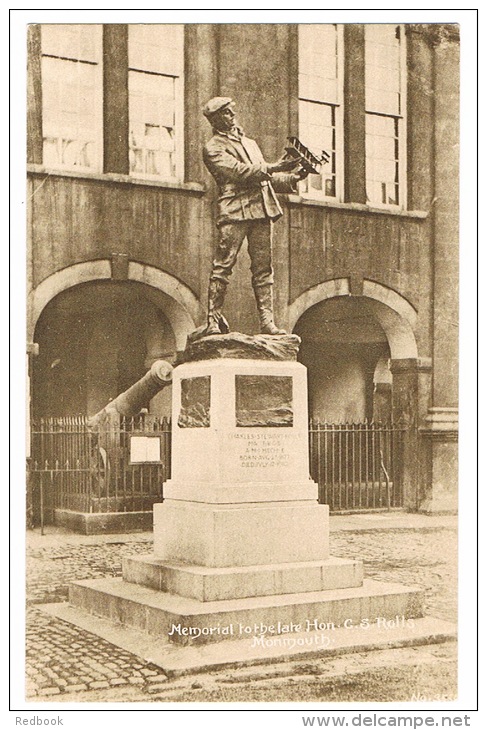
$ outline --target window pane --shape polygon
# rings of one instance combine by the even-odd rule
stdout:
[[[302,98],[331,103],[338,103],[338,90],[337,86],[338,72],[338,48],[337,25],[315,24],[317,25],[299,25],[299,96]]]
[[[97,92],[97,66],[58,58],[42,57],[43,109],[43,161],[46,166],[77,168],[96,168],[98,161],[98,126],[100,98]]]
[[[182,75],[184,60],[183,56],[184,46],[184,27],[180,25],[164,25],[160,24],[150,25],[142,24],[138,25],[129,25],[129,68],[177,76]]]
[[[393,118],[376,115],[366,115],[366,135],[371,134],[379,136],[391,137],[395,136],[394,129],[395,131],[395,121]]]
[[[397,160],[397,147],[395,138],[380,137],[368,134],[366,137],[366,157],[369,159],[374,159],[379,158],[389,160]]]
[[[180,157],[181,134],[182,130],[176,128],[178,115],[181,115],[178,80],[184,75],[184,25],[138,24],[129,26],[128,44],[129,48],[129,133],[130,169],[132,173],[174,178],[177,172],[176,167],[177,153],[176,138]],[[181,167],[181,159],[177,163]]]
[[[366,119],[366,182],[367,198],[369,202],[378,204],[399,205],[399,168],[398,119],[367,114]]]
[[[299,139],[313,152],[320,157],[325,150],[330,156],[330,163],[323,164],[320,174],[308,176],[299,186],[301,193],[315,198],[336,197],[339,193],[336,177],[337,171],[337,134],[341,150],[342,127],[337,133],[337,118],[341,122],[342,72],[342,50],[341,27],[334,24],[300,24],[298,28],[299,48]]]
[[[99,62],[101,58],[102,25],[74,24],[70,25],[64,24],[42,24],[41,29],[41,43],[42,53],[45,54],[84,61]]]
[[[324,164],[320,175],[309,175],[302,184],[303,193],[316,193],[321,192],[324,196],[336,197],[336,149],[335,145],[336,135],[335,110],[333,106],[304,101],[300,101],[299,112],[300,123],[299,128],[299,138],[308,148],[319,157],[325,149],[330,155],[330,163]]]
[[[170,178],[176,177],[175,138],[175,80],[172,78],[129,71],[129,110],[130,132],[129,140],[130,156],[130,172]]]
[[[385,24],[386,25],[365,25],[365,65],[366,103],[366,110],[386,114],[400,114],[401,104],[400,94],[401,90],[400,63],[401,57],[400,41],[401,37],[398,26]]]

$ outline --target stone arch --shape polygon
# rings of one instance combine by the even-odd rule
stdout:
[[[376,282],[365,279],[363,283],[363,293],[362,297],[364,304],[371,316],[375,318],[383,329],[388,341],[392,359],[418,358],[417,342],[414,333],[417,317],[416,311],[408,301],[395,291]],[[292,331],[301,316],[314,305],[331,298],[343,296],[351,296],[349,278],[338,278],[321,283],[304,292],[288,308],[288,330]]]
[[[175,335],[177,350],[184,349],[187,335],[194,330],[203,313],[202,307],[193,293],[188,287],[171,275],[154,267],[129,261],[128,281],[135,281],[146,285],[163,296],[166,314]],[[54,273],[41,282],[32,292],[29,297],[28,341],[33,341],[36,325],[42,312],[48,303],[57,295],[80,284],[101,280],[111,280],[111,260],[97,260],[74,264]]]

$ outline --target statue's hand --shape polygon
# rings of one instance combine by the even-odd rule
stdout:
[[[309,171],[300,165],[298,169],[293,171],[293,175],[294,173],[296,175],[298,180],[302,180],[304,179],[310,174]]]
[[[288,172],[292,170],[297,166],[298,162],[296,159],[290,158],[285,153],[277,162],[271,163],[267,165],[267,172],[270,174],[280,172]]]

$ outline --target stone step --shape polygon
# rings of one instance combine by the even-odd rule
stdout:
[[[402,624],[423,615],[423,592],[396,584],[365,580],[362,586],[337,590],[254,597],[204,602],[159,591],[117,579],[92,579],[71,584],[69,596],[72,605],[94,615],[107,618],[116,623],[131,627],[178,644],[203,644],[232,639],[250,638],[267,633],[286,634],[309,630],[326,631],[362,625],[366,620],[375,626],[378,621],[393,620]]]
[[[323,632],[329,640],[321,639],[321,632],[302,632],[279,636],[274,642],[268,639],[261,642],[251,638],[246,638],[204,645],[188,646],[177,645],[132,628],[86,613],[66,603],[40,604],[38,609],[70,623],[162,668],[167,675],[172,678],[184,675],[224,668],[273,664],[279,662],[330,657],[352,653],[436,644],[454,640],[456,636],[456,625],[434,617],[427,617],[416,619],[406,626],[391,626],[373,625],[366,630],[340,628],[333,631]],[[312,637],[318,638],[310,644]]]
[[[363,566],[360,561],[337,558],[321,561],[226,568],[211,568],[204,566],[170,563],[157,559],[152,554],[125,558],[122,562],[122,574],[125,581],[204,602],[238,598],[320,591],[361,586],[363,581]]]

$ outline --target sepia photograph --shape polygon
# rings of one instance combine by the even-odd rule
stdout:
[[[422,11],[363,12],[356,22],[346,11],[294,12],[293,22],[260,22],[258,10],[237,21],[193,22],[190,11],[165,23],[164,11],[101,12],[101,22],[88,10],[61,13],[25,11],[26,103],[26,452],[24,523],[14,528],[25,532],[25,708],[163,707],[285,707],[342,708],[341,716],[368,703],[389,708],[458,708],[458,535],[460,51],[464,38],[457,10],[450,21],[424,22]]]

